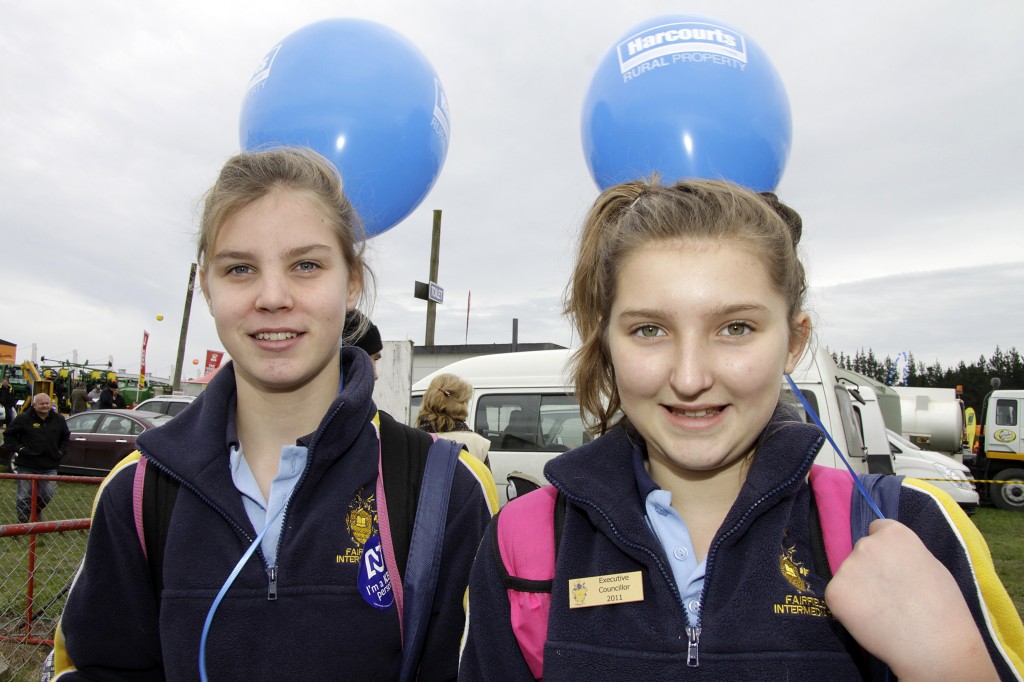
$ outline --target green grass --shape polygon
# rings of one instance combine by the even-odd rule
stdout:
[[[1019,614],[1024,614],[1024,512],[1005,511],[983,506],[972,518],[975,524],[982,533],[991,551],[996,571],[1016,607]]]

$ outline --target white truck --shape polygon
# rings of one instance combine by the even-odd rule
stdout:
[[[986,481],[981,489],[987,498],[998,508],[1006,510],[1024,511],[1024,427],[1021,414],[1024,407],[1024,390],[993,390],[986,396],[977,435],[974,441],[974,459],[969,465],[976,480]]]
[[[456,374],[475,388],[469,404],[468,427],[491,441],[489,460],[502,504],[517,493],[516,481],[542,484],[544,464],[554,455],[589,442],[574,394],[574,387],[565,367],[572,350],[563,349],[481,356],[455,362],[416,382],[412,387],[410,422],[414,421],[424,392],[436,373],[447,372]],[[828,352],[822,347],[815,352],[806,354],[792,374],[794,381],[857,472],[903,473],[906,468],[891,449],[875,393],[869,388],[838,380],[836,366]],[[827,443],[816,457],[816,463],[835,468],[844,466],[832,447]],[[785,381],[782,386],[782,399],[799,406]]]

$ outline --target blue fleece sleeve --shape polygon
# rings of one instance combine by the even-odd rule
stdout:
[[[905,478],[900,501],[899,520],[913,529],[929,549],[947,568],[956,580],[977,624],[1001,679],[1021,679],[1024,675],[1024,625],[1004,587],[996,574],[989,550],[981,534],[952,498],[943,491],[923,481]]]
[[[497,554],[493,541],[493,530],[488,528],[480,544],[469,578],[469,598],[467,622],[467,634],[460,662],[459,681],[532,681],[534,678],[523,656],[511,627],[511,610],[508,594],[499,571]]]
[[[135,528],[132,506],[132,487],[135,465],[131,464],[111,475],[98,493],[89,539],[83,563],[70,591],[60,624],[55,657],[59,681],[82,680],[163,680],[157,601],[149,571]]]

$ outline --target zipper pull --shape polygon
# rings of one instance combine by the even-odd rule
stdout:
[[[269,582],[268,593],[268,601],[273,601],[277,599],[277,577],[278,569],[276,565],[268,568],[267,570]]]
[[[698,648],[701,629],[698,627],[691,627],[687,626],[686,630],[688,641],[687,667],[698,667],[699,663],[698,656]]]

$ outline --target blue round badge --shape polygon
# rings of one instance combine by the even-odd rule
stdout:
[[[374,608],[387,609],[393,605],[394,600],[389,573],[385,564],[383,553],[378,535],[371,535],[364,545],[357,580],[358,588],[363,599]]]

